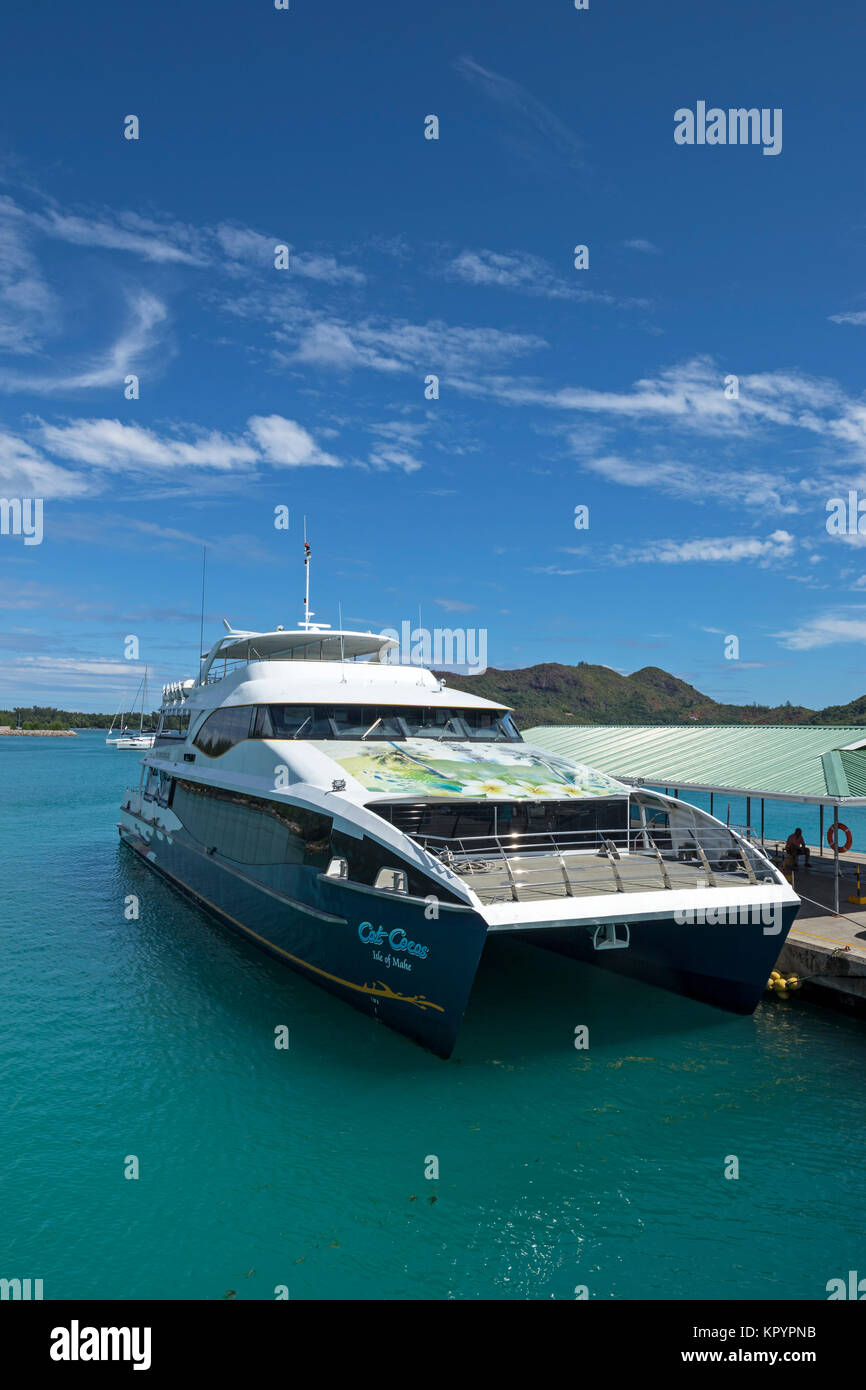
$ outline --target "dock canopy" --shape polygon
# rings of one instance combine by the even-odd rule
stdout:
[[[866,726],[758,725],[582,725],[540,726],[522,731],[526,740],[629,783],[774,800],[787,800],[835,806],[866,805]]]

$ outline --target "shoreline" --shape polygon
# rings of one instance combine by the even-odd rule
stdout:
[[[78,737],[77,732],[71,729],[61,730],[17,729],[10,726],[0,726],[0,736],[23,737]]]

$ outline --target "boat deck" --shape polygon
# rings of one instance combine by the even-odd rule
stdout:
[[[501,902],[526,902],[570,896],[581,897],[620,892],[635,893],[705,887],[708,883],[706,870],[697,859],[664,858],[661,864],[653,854],[623,852],[618,859],[611,860],[607,855],[584,851],[579,853],[516,855],[458,859],[450,865],[486,905]],[[722,869],[714,866],[711,873],[717,887],[742,887],[751,882],[744,868]],[[773,882],[768,872],[763,882]]]

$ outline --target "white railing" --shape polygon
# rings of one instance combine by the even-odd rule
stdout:
[[[516,833],[462,837],[446,837],[418,834],[411,836],[462,878],[471,879],[483,875],[505,875],[500,886],[512,900],[519,901],[521,892],[567,894],[592,888],[600,892],[647,891],[693,886],[699,877],[711,888],[738,879],[752,883],[776,881],[777,876],[763,858],[724,827],[690,828],[658,826],[652,828],[632,824],[592,830]],[[593,873],[593,864],[598,860],[601,873]]]

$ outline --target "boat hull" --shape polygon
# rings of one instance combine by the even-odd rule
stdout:
[[[221,922],[346,1003],[446,1058],[451,1055],[487,935],[487,924],[471,909],[455,909],[442,904],[431,908],[422,900],[366,891],[302,865],[257,866],[254,880],[247,867],[234,866],[130,815],[118,826],[122,840],[148,865]]]
[[[704,921],[677,923],[675,916],[629,921],[629,945],[623,948],[597,949],[594,944],[595,928],[585,925],[538,927],[519,933],[522,939],[541,947],[662,988],[738,1014],[751,1014],[764,994],[768,977],[775,965],[798,911],[798,903],[776,903],[767,928],[758,912],[756,921],[731,921],[722,925]]]

